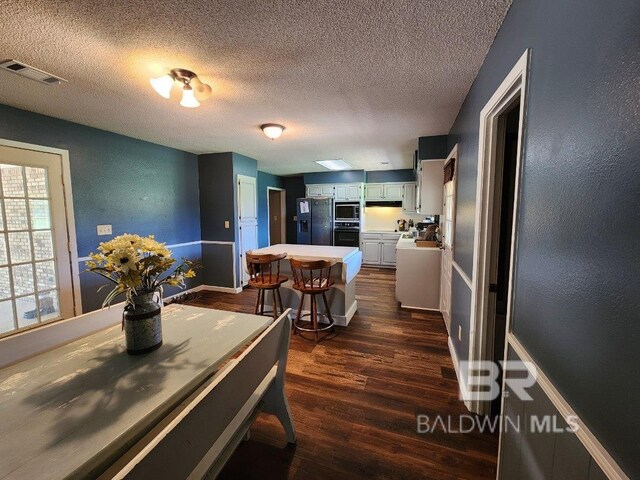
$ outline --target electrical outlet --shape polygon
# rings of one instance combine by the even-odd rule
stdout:
[[[225,229],[229,229],[230,227],[230,223],[228,220],[224,222],[224,227]]]
[[[462,335],[462,329],[461,325],[458,325],[458,340],[461,341]]]
[[[293,221],[297,221],[297,217],[295,214],[293,217]]]
[[[99,236],[112,235],[112,225],[97,225],[97,235]]]

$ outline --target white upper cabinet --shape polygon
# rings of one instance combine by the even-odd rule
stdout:
[[[443,200],[443,174],[444,160],[425,160],[421,162],[420,182],[417,212],[424,215],[438,215],[442,214]]]
[[[315,197],[319,196],[328,197],[334,197],[335,185],[333,184],[310,184],[306,186],[306,192],[307,197]]]
[[[403,201],[403,191],[404,183],[368,183],[365,187],[365,200],[370,201]]]
[[[417,187],[415,182],[414,182],[404,184],[403,210],[404,213],[416,213],[417,203],[416,204],[417,197],[416,190],[417,192]]]
[[[306,196],[309,197],[321,196],[321,188],[320,190],[321,185],[307,185],[306,188]]]
[[[349,201],[360,202],[362,189],[362,184],[358,183],[353,184],[335,184],[335,200],[339,202]]]
[[[398,183],[384,183],[384,199],[388,201],[403,201],[403,196],[404,184]]]
[[[384,199],[384,184],[380,183],[378,184],[374,183],[370,183],[365,185],[365,200],[369,201],[382,200]]]

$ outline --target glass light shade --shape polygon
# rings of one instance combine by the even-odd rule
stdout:
[[[193,108],[200,106],[199,101],[195,98],[193,89],[190,85],[185,85],[183,91],[182,101],[181,99],[180,105],[184,107]]]
[[[212,87],[207,84],[201,83],[195,87],[195,95],[198,100],[202,101],[207,99],[211,96],[212,92]]]
[[[285,128],[281,125],[272,124],[268,124],[261,127],[263,131],[266,136],[272,139],[275,139],[281,136]]]
[[[163,97],[169,99],[170,97],[171,90],[174,84],[174,80],[172,76],[167,74],[160,77],[149,79],[152,86],[156,91],[159,94]]]

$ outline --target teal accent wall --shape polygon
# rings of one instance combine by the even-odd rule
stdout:
[[[125,233],[154,234],[158,240],[170,244],[200,241],[200,227],[198,175],[198,163],[196,155],[136,139],[0,104],[0,138],[43,146],[68,150],[70,165],[78,251],[78,255],[82,257],[95,250],[98,244],[111,237],[97,236],[96,229],[97,224],[112,224],[113,236]],[[104,283],[98,276],[82,273],[80,279],[84,312],[100,307],[104,293],[97,294],[96,289]],[[200,255],[199,246],[182,251],[175,250],[174,256],[185,255],[196,260]],[[198,275],[190,285],[201,283],[202,276]]]
[[[365,182],[365,170],[347,170],[345,171],[334,171],[320,172],[304,173],[303,175],[305,184],[339,183],[356,183]]]
[[[0,104],[0,138],[67,150],[69,155],[79,256],[84,256],[95,249],[105,238],[96,235],[96,224],[112,224],[114,236],[124,233],[155,234],[158,240],[171,244],[200,240],[198,176],[196,155],[105,131],[7,106]]]

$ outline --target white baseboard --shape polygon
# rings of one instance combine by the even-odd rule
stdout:
[[[438,312],[439,314],[440,310],[437,308],[433,308],[419,307],[406,305],[400,304],[401,308],[407,309],[424,311],[431,312]]]
[[[460,394],[460,398],[468,398],[467,389],[466,383],[464,382],[459,370],[459,362],[455,348],[452,341],[451,337],[448,337],[448,345],[455,371],[459,386]],[[470,410],[470,406],[471,406],[469,401],[463,401],[467,409]]]
[[[242,287],[225,287],[219,286],[203,285],[201,286],[201,290],[208,291],[212,291],[224,293],[233,293],[235,294],[240,293],[244,290],[243,289]]]
[[[165,298],[165,300],[169,299],[186,294],[190,293],[194,293],[202,291],[212,291],[224,293],[232,293],[234,294],[241,293],[243,289],[240,287],[235,288],[233,287],[229,287],[215,286],[202,284],[195,287],[191,289],[180,292]]]

